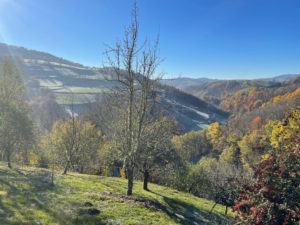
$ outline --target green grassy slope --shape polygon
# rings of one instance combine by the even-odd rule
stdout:
[[[66,176],[56,174],[54,188],[50,184],[50,171],[45,169],[40,169],[28,167],[16,167],[13,169],[8,169],[5,165],[0,163],[0,225],[10,224],[19,225],[26,224],[30,225],[39,224],[63,224],[61,225],[74,224],[82,225],[89,224],[227,224],[229,220],[223,218],[225,207],[218,205],[211,216],[208,212],[212,206],[213,202],[203,199],[162,186],[149,184],[150,192],[142,191],[142,182],[135,182],[134,187],[134,195],[130,197],[125,196],[127,183],[125,179],[94,176],[71,173]],[[96,215],[90,215],[88,212],[89,208],[95,208],[101,211]],[[84,206],[88,201],[93,206]],[[230,212],[228,216],[233,216]]]

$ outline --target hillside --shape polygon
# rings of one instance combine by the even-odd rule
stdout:
[[[299,76],[291,79],[292,80],[284,81],[280,82],[271,80],[233,80],[219,81],[200,85],[196,85],[190,86],[185,88],[185,90],[197,97],[206,101],[225,111],[236,114],[237,113],[242,112],[242,113],[251,111],[258,108],[263,105],[269,102],[273,102],[273,98],[277,96],[283,95],[294,92],[296,89],[300,87]]]
[[[276,76],[272,78],[265,78],[254,80],[218,80],[216,81],[208,79],[203,82],[197,82],[197,79],[187,78],[182,78],[184,82],[180,83],[181,78],[172,80],[169,81],[176,87],[201,99],[222,110],[233,114],[249,112],[258,108],[268,103],[272,103],[274,98],[290,93],[291,94],[300,87],[300,81],[299,83],[300,75],[298,74],[288,74],[284,75]]]
[[[30,50],[21,47],[11,46],[0,44],[0,62],[7,56],[13,57],[18,64],[19,68],[24,73],[24,79],[28,80],[32,83],[35,82],[35,88],[48,89],[55,94],[57,103],[67,107],[71,102],[75,104],[75,110],[78,112],[84,112],[91,107],[86,106],[92,104],[104,93],[109,92],[115,85],[105,78],[110,77],[109,69],[99,68],[94,68],[86,67],[52,55],[47,53]],[[172,95],[168,94],[169,90],[168,86],[160,86],[159,94],[165,107],[180,123],[184,131],[197,130],[207,127],[210,123],[215,121],[222,122],[226,120],[229,115],[217,109],[213,106],[204,102],[199,99],[195,101],[196,98],[178,89],[172,89]],[[182,101],[182,99],[186,99],[193,98],[189,101]],[[71,98],[71,93],[73,93],[74,99]]]
[[[55,187],[51,186],[50,181],[50,171],[45,169],[40,169],[29,167],[16,167],[13,169],[8,169],[5,164],[0,163],[0,220],[2,225],[9,225],[16,224],[20,225],[27,224],[33,225],[42,224],[60,224],[62,225],[73,224],[83,225],[93,224],[224,224],[229,222],[223,218],[225,207],[218,205],[214,210],[212,215],[208,213],[214,202],[203,199],[162,186],[150,184],[150,192],[142,191],[142,182],[135,182],[134,196],[130,197],[126,197],[126,179],[94,176],[73,173],[64,177],[58,173],[55,174]],[[91,208],[97,209],[101,213],[94,215],[90,215]]]
[[[6,57],[10,57],[12,56],[17,59],[28,59],[37,60],[48,61],[53,62],[59,64],[64,64],[69,65],[82,67],[82,65],[78,63],[74,63],[68,60],[62,58],[56,57],[48,53],[32,50],[27,49],[23,47],[19,47],[10,45],[7,45],[3,43],[0,43],[0,59],[2,60]]]

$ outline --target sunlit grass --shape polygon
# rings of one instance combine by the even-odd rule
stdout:
[[[194,221],[213,222],[219,225],[223,218],[219,216],[224,214],[225,207],[218,205],[211,216],[208,212],[212,208],[213,202],[203,199],[198,198],[189,194],[180,192],[170,188],[152,184],[149,185],[151,192],[142,191],[142,182],[134,182],[134,196],[128,199],[125,194],[127,183],[126,179],[86,175],[71,173],[66,176],[56,173],[55,180],[55,187],[51,186],[50,171],[45,169],[29,168],[31,167],[22,168],[8,169],[5,164],[0,164],[0,224],[28,224],[32,225],[37,224],[128,224],[190,224]],[[83,205],[87,202],[93,203],[93,208],[100,210],[99,215],[89,215],[87,211],[89,207]],[[230,212],[228,216],[233,216]]]

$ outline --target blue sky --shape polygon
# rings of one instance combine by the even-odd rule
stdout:
[[[155,39],[156,34],[160,30],[160,56],[165,59],[159,70],[165,72],[167,77],[185,76],[192,77],[206,77],[227,79],[269,77],[281,74],[294,73],[300,73],[300,0],[153,0],[138,0],[141,34],[140,39],[147,37],[151,40]],[[105,49],[105,44],[113,44],[118,38],[122,38],[124,28],[129,22],[133,0],[0,0],[0,42],[11,44],[37,50],[45,51],[64,58],[90,66],[101,66],[104,59],[102,53]]]

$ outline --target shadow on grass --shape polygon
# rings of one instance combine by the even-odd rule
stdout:
[[[0,218],[1,224],[5,224],[18,225],[18,223],[13,223],[9,222],[8,218],[13,217],[15,214],[10,208],[5,205],[7,204],[4,204],[2,198],[4,197],[0,196]],[[17,209],[19,208],[18,206]]]
[[[59,184],[53,187],[50,178],[50,172],[45,170],[0,169],[0,224],[16,225],[27,224],[41,224],[54,223],[67,225],[72,224],[79,225],[83,224],[87,225],[102,224],[106,223],[100,218],[101,214],[93,216],[87,213],[87,208],[81,207],[83,203],[72,197],[69,199],[66,194],[67,189]],[[211,215],[207,212],[200,210],[191,204],[177,199],[170,198],[159,193],[151,192],[162,197],[163,202],[151,199],[128,199],[142,202],[146,207],[161,211],[168,215],[171,219],[183,225],[192,224],[212,224],[212,222],[216,224],[226,224],[224,218],[215,214]],[[42,216],[37,216],[42,210]],[[119,195],[115,197],[121,197]]]
[[[18,224],[27,223],[24,221],[17,221],[17,217],[29,218],[35,215],[29,215],[27,209],[33,207],[44,210],[48,215],[56,216],[56,214],[53,210],[46,206],[44,197],[42,193],[53,188],[50,183],[45,182],[45,173],[36,173],[24,174],[21,170],[17,169],[9,169],[5,170],[0,170],[0,190],[6,193],[0,197],[0,219],[3,224]]]
[[[212,224],[212,222],[216,224],[228,224],[232,223],[232,222],[225,218],[221,216],[215,214],[211,214],[208,212],[203,211],[197,208],[193,205],[183,201],[176,199],[167,197],[159,193],[154,192],[152,191],[148,191],[150,192],[157,195],[161,196],[166,204],[167,205],[162,205],[161,203],[157,202],[155,202],[157,208],[161,210],[173,219],[181,224]]]
[[[64,187],[59,185],[53,186],[51,182],[51,172],[46,170],[23,170],[19,168],[15,168],[13,169],[0,169],[0,224],[14,225],[29,224],[37,224],[54,223],[66,225],[67,224],[104,224],[100,218],[94,217],[87,214],[81,214],[76,206],[80,205],[80,202],[72,201],[68,200],[68,199],[60,201],[56,199],[59,196],[64,196],[66,195]],[[1,191],[4,193],[1,196]],[[40,214],[42,210],[42,215]]]

